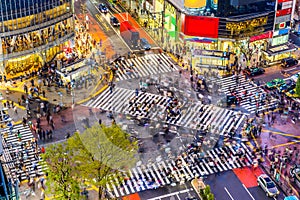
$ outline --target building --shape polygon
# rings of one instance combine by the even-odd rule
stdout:
[[[70,45],[70,41],[74,36],[74,12],[72,0],[9,0],[9,1],[0,1],[0,73],[6,74],[7,78],[11,78],[19,76],[28,71],[37,69],[47,62],[51,61],[55,56],[58,53]]]
[[[179,48],[182,46],[192,52],[190,59],[193,67],[200,66],[214,66],[218,68],[230,67],[237,64],[234,59],[240,59],[245,65],[256,65],[260,60],[265,60],[267,65],[271,65],[278,62],[283,58],[291,56],[291,52],[295,50],[294,46],[288,43],[288,37],[290,29],[291,14],[292,10],[295,5],[296,0],[217,0],[147,0],[147,5],[151,1],[151,10],[155,13],[162,12],[164,16],[163,19],[164,38],[168,41],[173,41],[172,45],[175,52],[184,52]]]

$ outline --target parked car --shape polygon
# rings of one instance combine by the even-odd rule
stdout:
[[[262,175],[258,176],[257,180],[258,186],[260,186],[265,192],[268,197],[275,197],[280,193],[275,184],[269,176],[265,174],[260,174]]]
[[[295,74],[290,77],[294,82],[297,82],[298,78],[300,74],[300,72],[299,72]]]
[[[142,38],[140,40],[140,47],[145,50],[150,50],[151,48],[151,46],[147,40],[148,39]]]
[[[120,24],[119,20],[115,17],[114,16],[110,18],[110,24],[115,27],[121,26],[120,25]]]
[[[108,9],[106,5],[102,3],[100,5],[99,3],[99,8],[100,12],[105,13],[105,15],[108,11]]]
[[[285,84],[285,81],[283,79],[277,78],[278,79],[274,79],[271,81],[266,83],[266,87],[270,89],[272,89],[280,86],[281,85]]]
[[[250,76],[260,75],[264,73],[265,71],[263,68],[255,67],[251,68],[248,68],[244,70],[244,74],[245,73]]]
[[[297,60],[292,57],[287,57],[289,58],[282,59],[281,64],[281,66],[285,68],[293,66],[298,64],[298,60]]]
[[[300,187],[300,165],[294,165],[294,166],[290,168],[290,174],[293,179],[293,180],[299,189]]]

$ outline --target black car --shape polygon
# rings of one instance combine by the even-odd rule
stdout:
[[[102,3],[99,5],[99,8],[100,12],[105,13],[105,15],[108,11],[108,9],[106,5]]]
[[[297,60],[292,57],[287,57],[289,58],[282,59],[281,64],[281,66],[285,68],[293,66],[298,64],[298,60]]]
[[[119,20],[115,17],[111,17],[110,19],[110,23],[111,25],[116,27],[119,26],[120,26],[120,24]]]
[[[245,73],[249,76],[251,76],[260,75],[264,73],[265,71],[263,68],[255,67],[251,68],[247,68],[244,70],[244,74]]]

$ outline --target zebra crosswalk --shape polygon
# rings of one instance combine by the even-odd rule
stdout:
[[[258,112],[266,110],[272,108],[276,106],[278,102],[275,98],[271,97],[269,102],[264,101],[267,94],[264,90],[254,83],[252,83],[240,75],[239,77],[238,75],[238,81],[236,80],[236,76],[234,76],[223,78],[216,80],[217,84],[221,85],[221,89],[226,95],[230,95],[231,94],[231,90],[235,89],[240,95],[237,96],[241,97],[241,101],[239,105],[245,109],[250,113],[255,113],[255,111],[259,111]],[[264,99],[262,101],[261,99],[262,95]],[[246,94],[242,95],[246,90]],[[257,103],[258,101],[258,105],[257,107]]]
[[[41,160],[39,156],[40,150],[35,142],[34,137],[28,125],[24,126],[21,124],[18,125],[14,125],[12,129],[6,128],[1,131],[3,148],[2,163],[7,167],[4,167],[7,173],[13,177],[17,177],[21,180],[25,180],[29,176],[36,176],[37,174],[42,175],[46,165],[41,166]]]
[[[148,54],[144,56],[141,56],[129,59],[119,60],[114,63],[117,68],[117,79],[118,81],[136,78],[143,77],[151,75],[156,74],[166,73],[176,71],[179,69],[172,64],[171,58],[164,54]]]
[[[224,135],[227,131],[227,134],[232,128],[236,129],[239,128],[247,117],[246,114],[241,113],[231,110],[218,107],[212,104],[208,105],[204,104],[195,104],[189,107],[189,108],[182,117],[180,121],[184,127],[187,127],[199,130],[206,130],[210,128],[214,131],[218,131],[220,135]]]
[[[232,146],[227,146],[209,150],[203,153],[197,152],[192,152],[184,153],[176,158],[176,160],[163,160],[159,162],[149,163],[146,165],[141,165],[131,169],[126,172],[122,172],[118,175],[113,176],[107,186],[108,193],[115,198],[150,189],[155,189],[167,185],[183,184],[187,181],[189,181],[197,177],[201,177],[237,168],[248,166],[252,164],[252,158],[251,153],[243,143],[239,148]]]
[[[113,111],[117,113],[122,113],[137,117],[145,117],[155,121],[166,121],[166,107],[169,101],[169,97],[148,93],[139,92],[138,97],[134,90],[127,89],[116,87],[112,93],[108,88],[96,98],[85,105],[89,107],[99,108],[106,110]],[[218,128],[221,135],[222,135],[234,128],[236,129],[240,127],[247,116],[246,114],[238,113],[238,112],[222,108],[212,105],[207,105],[195,103],[189,104],[182,103],[182,110],[179,115],[167,120],[170,124],[182,125],[187,128],[202,130],[204,130],[211,126]]]

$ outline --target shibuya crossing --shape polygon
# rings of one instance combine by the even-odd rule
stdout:
[[[260,200],[269,199],[286,200],[298,200],[300,187],[300,77],[299,1],[294,0],[139,0],[11,0],[0,2],[0,137],[0,199],[144,199],[211,200],[215,199],[230,200]]]

